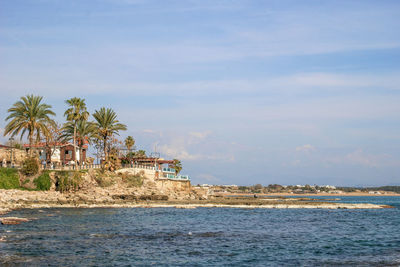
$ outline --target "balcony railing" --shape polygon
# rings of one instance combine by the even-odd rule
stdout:
[[[136,168],[140,169],[155,170],[155,167],[153,166],[144,165],[132,164],[122,164],[122,168]]]
[[[175,174],[176,172],[176,170],[172,168],[162,168],[162,171],[165,173],[171,173]]]
[[[163,176],[165,178],[173,180],[189,180],[189,176],[185,175],[178,175],[178,176],[166,173],[164,173]]]

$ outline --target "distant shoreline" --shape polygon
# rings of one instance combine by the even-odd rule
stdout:
[[[65,194],[55,191],[34,191],[4,190],[0,190],[0,215],[4,215],[12,210],[19,209],[63,208],[173,208],[190,209],[203,207],[208,208],[238,208],[251,209],[255,208],[268,209],[291,209],[295,208],[306,209],[370,209],[393,208],[390,206],[378,204],[360,203],[339,203],[334,201],[338,199],[321,200],[313,199],[313,197],[324,195],[333,197],[348,196],[360,196],[360,194],[331,194],[299,195],[279,193],[269,194],[258,194],[258,198],[251,197],[255,194],[243,194],[234,198],[234,194],[226,194],[223,196],[215,196],[211,198],[202,200],[186,199],[162,200],[158,198],[146,200],[133,200],[133,194],[119,195],[108,192],[97,192],[75,193]],[[398,193],[384,196],[400,196]],[[362,196],[375,196],[371,195],[362,194]],[[295,196],[299,198],[288,197],[286,196]]]
[[[312,194],[308,193],[302,194],[279,193],[267,193],[269,194],[261,193],[263,194],[255,193],[218,193],[218,195],[227,196],[251,196],[255,195],[260,196],[300,196],[298,197],[305,196],[309,197],[316,196],[400,196],[400,194],[398,193],[389,193],[389,192],[382,194],[374,194],[359,192],[354,192],[350,193],[320,193]]]

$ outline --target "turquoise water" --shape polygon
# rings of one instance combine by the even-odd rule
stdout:
[[[138,209],[51,209],[14,211],[6,216],[36,217],[33,221],[17,225],[0,226],[0,234],[6,241],[0,243],[0,265],[13,266],[116,266],[146,265],[167,266],[175,265],[184,266],[332,266],[344,265],[357,266],[400,266],[400,197],[340,197],[342,202],[361,203],[372,203],[394,205],[395,209],[366,210],[259,209],[201,208],[191,210],[168,208]]]

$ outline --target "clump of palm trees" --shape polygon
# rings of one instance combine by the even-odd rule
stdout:
[[[31,95],[23,96],[18,102],[14,103],[12,107],[7,110],[9,114],[5,121],[9,121],[4,130],[4,136],[8,135],[15,136],[20,134],[22,139],[26,132],[28,135],[28,139],[30,147],[29,152],[30,156],[32,156],[33,151],[32,147],[34,143],[41,139],[40,138],[49,134],[49,125],[56,124],[52,118],[56,114],[51,110],[52,106],[42,103],[43,97]]]
[[[6,120],[8,123],[5,128],[4,135],[8,135],[15,136],[20,135],[21,140],[27,132],[29,144],[29,155],[33,156],[33,146],[45,138],[46,142],[71,141],[74,147],[73,152],[76,165],[76,148],[79,148],[80,159],[82,159],[82,149],[85,144],[94,142],[101,145],[104,158],[107,162],[109,151],[108,141],[119,134],[119,132],[127,129],[126,125],[119,122],[115,111],[110,108],[101,108],[92,114],[94,121],[89,121],[90,116],[85,103],[85,99],[75,97],[65,101],[68,107],[64,114],[67,122],[59,130],[56,122],[53,118],[56,114],[50,109],[53,107],[42,102],[43,98],[40,96],[28,95],[23,97],[7,110],[9,114]],[[135,143],[130,140],[131,148]]]
[[[65,131],[65,137],[71,137],[71,133],[72,135],[74,148],[73,151],[73,156],[76,166],[76,149],[75,147],[77,143],[77,125],[83,126],[83,124],[87,125],[86,123],[89,116],[89,112],[88,112],[86,107],[85,100],[80,98],[75,97],[64,101],[69,107],[64,114],[67,120],[67,122],[64,127]],[[81,148],[80,150],[80,160],[81,158]],[[80,147],[84,145],[80,144]],[[72,128],[72,132],[70,131]],[[81,133],[78,134],[81,135]],[[83,141],[85,140],[80,140]],[[80,162],[81,164],[81,159]]]

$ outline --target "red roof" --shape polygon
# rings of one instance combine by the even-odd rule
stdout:
[[[160,164],[172,164],[175,162],[172,160],[167,160],[155,158],[133,158],[133,160],[137,162],[148,163],[154,163],[156,162]]]
[[[35,144],[34,143],[31,147],[29,144],[26,144],[22,145],[26,148],[33,147],[37,148],[41,148],[46,147],[46,143],[42,142],[39,143]],[[50,146],[55,146],[59,147],[68,146],[68,145],[73,146],[73,144],[71,143],[64,143],[58,142],[56,143],[49,143]],[[87,148],[89,146],[85,145],[84,144],[83,148]],[[85,143],[87,143],[86,141]]]
[[[12,148],[10,146],[2,145],[0,143],[0,148]]]

